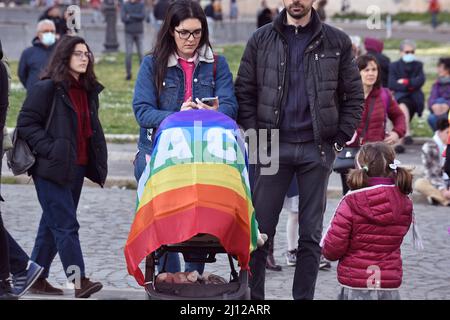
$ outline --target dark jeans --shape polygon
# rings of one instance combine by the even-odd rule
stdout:
[[[160,262],[157,267],[159,272],[162,270],[164,262],[165,261],[165,272],[175,273],[181,271],[181,267],[180,263],[179,254],[174,252],[170,252],[165,254],[161,257]],[[146,161],[145,152],[139,151],[135,159],[134,164],[135,168],[134,173],[136,181],[138,182],[144,170],[146,165]],[[185,272],[191,272],[197,270],[201,274],[203,273],[205,264],[203,263],[192,263],[185,262]]]
[[[30,259],[28,255],[20,246],[9,233],[6,231],[8,238],[9,250],[9,254],[10,272],[15,275],[25,272],[28,266],[28,262]]]
[[[257,174],[253,196],[253,202],[260,232],[268,234],[269,238],[274,237],[279,217],[287,191],[294,175],[296,176],[299,190],[299,234],[297,260],[292,291],[294,299],[313,299],[321,252],[320,243],[322,232],[323,217],[326,206],[326,194],[328,181],[335,155],[331,145],[323,144],[324,152],[322,157],[319,149],[313,142],[294,144],[280,142],[280,148],[279,171],[274,175],[267,175]],[[266,260],[268,253],[268,241],[264,246],[257,249],[251,255],[250,266],[252,274],[250,283],[252,299],[264,299],[265,271]],[[260,172],[259,165],[256,171]]]
[[[33,178],[39,201],[43,211],[31,259],[45,268],[41,278],[48,278],[50,266],[57,252],[58,253],[67,276],[71,275],[68,269],[71,266],[78,266],[82,278],[85,274],[85,267],[78,234],[79,226],[76,215],[77,208],[83,184],[85,173],[85,166],[76,166],[76,172],[74,180],[68,186],[62,186],[37,176],[33,176]]]
[[[9,278],[10,274],[9,261],[8,238],[6,229],[4,227],[1,215],[1,212],[0,215],[0,280],[4,280]]]
[[[140,63],[142,62],[143,56],[143,34],[135,34],[125,33],[126,59],[125,58],[126,66],[126,71],[127,75],[131,75],[132,65],[132,61],[133,45],[135,42]]]
[[[447,113],[437,116],[436,115],[432,113],[429,115],[427,120],[433,132],[435,132],[437,129],[437,124],[440,119],[448,119],[448,111]]]

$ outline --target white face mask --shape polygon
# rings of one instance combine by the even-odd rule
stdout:
[[[414,61],[415,61],[415,55],[410,53],[403,55],[402,60],[406,63],[410,63]]]
[[[49,32],[47,32],[42,34],[41,41],[45,46],[50,46],[54,44],[56,40],[56,36],[55,33]]]

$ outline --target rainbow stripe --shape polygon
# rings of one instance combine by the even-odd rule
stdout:
[[[193,110],[173,114],[162,122],[155,137],[155,147],[150,160],[139,182],[137,195],[136,215],[125,248],[125,255],[129,274],[134,276],[140,285],[144,285],[144,277],[138,265],[144,258],[162,245],[183,242],[200,233],[207,233],[216,236],[228,253],[237,256],[241,269],[249,269],[250,252],[256,248],[257,232],[257,224],[251,198],[247,167],[247,157],[244,143],[235,122],[230,118],[218,112],[205,110]]]

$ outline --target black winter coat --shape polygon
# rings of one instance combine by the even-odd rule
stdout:
[[[394,96],[397,101],[406,97],[411,99],[415,104],[419,116],[421,116],[425,105],[425,97],[422,88],[426,80],[423,68],[423,63],[419,61],[414,61],[410,63],[406,63],[401,59],[392,63],[391,63],[389,71],[389,88],[394,92]],[[409,79],[409,85],[400,84],[396,81],[403,78]]]
[[[25,140],[36,155],[36,163],[29,171],[29,175],[35,175],[64,186],[70,183],[74,177],[77,156],[76,152],[77,148],[76,134],[77,130],[77,116],[68,94],[68,83],[57,84],[49,79],[38,81],[29,92],[18,117],[17,124],[18,135]],[[99,83],[96,89],[88,93],[88,99],[93,136],[90,139],[88,152],[89,160],[86,171],[86,177],[102,186],[105,182],[107,173],[107,148],[104,133],[98,117],[99,100],[98,95],[103,88]],[[55,97],[55,109],[47,133],[45,129],[53,101]]]
[[[360,121],[364,103],[364,97],[362,84],[359,72],[352,55],[350,38],[343,32],[326,24],[321,23],[316,12],[312,8],[314,16],[313,35],[305,51],[303,60],[305,73],[306,86],[311,112],[315,142],[320,145],[322,141],[344,145],[353,135]],[[279,129],[281,109],[285,104],[289,82],[287,78],[288,44],[283,32],[283,22],[286,18],[285,8],[273,22],[262,27],[253,34],[247,45],[242,58],[235,84],[235,90],[239,105],[238,123],[246,129]]]
[[[3,156],[3,141],[4,137],[3,133],[3,129],[5,125],[8,106],[9,106],[8,87],[8,74],[7,70],[5,66],[1,60],[3,56],[2,46],[0,40],[0,131],[0,160]],[[4,201],[3,200],[0,193],[0,201]],[[1,178],[1,166],[0,168],[0,180]],[[0,224],[1,222],[1,216],[0,218]]]

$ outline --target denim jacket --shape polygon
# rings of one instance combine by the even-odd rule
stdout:
[[[152,150],[151,135],[151,130],[156,129],[165,118],[171,114],[179,111],[184,101],[185,90],[184,85],[184,73],[174,54],[169,58],[167,71],[163,85],[163,90],[158,100],[157,90],[155,80],[155,58],[150,55],[144,58],[139,71],[136,82],[133,100],[133,110],[137,121],[140,127],[140,133],[138,145],[138,149],[146,153],[150,154]],[[199,59],[193,75],[193,102],[197,98],[211,97],[218,96],[219,100],[219,111],[236,120],[238,108],[237,100],[235,96],[232,75],[226,60],[223,56],[217,56],[215,80],[213,73],[214,58],[212,50],[208,46],[204,46],[198,49]]]

